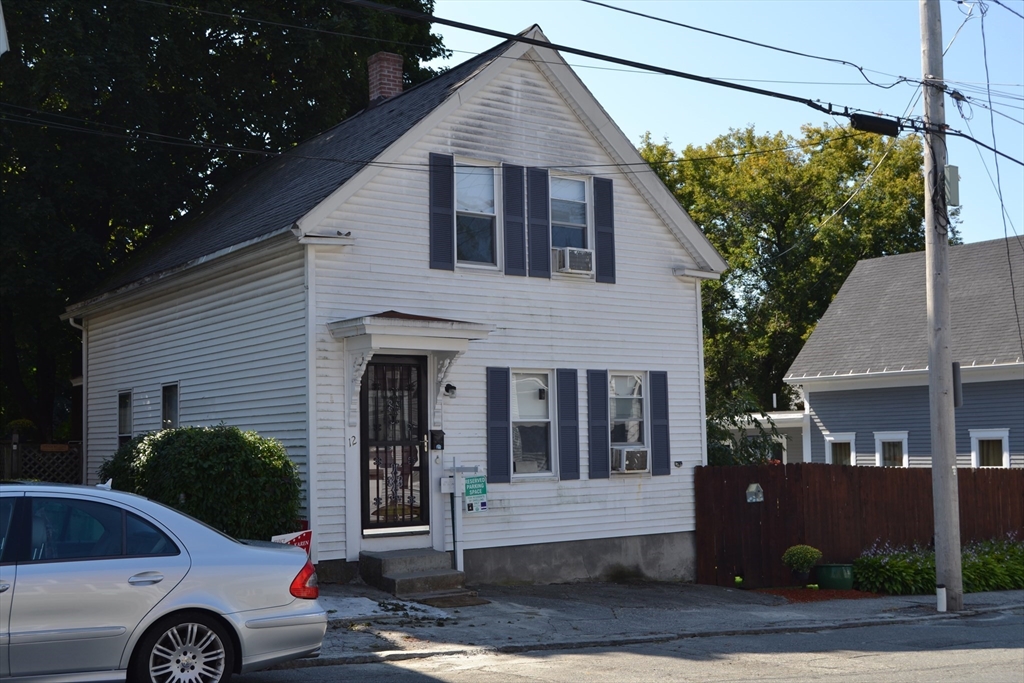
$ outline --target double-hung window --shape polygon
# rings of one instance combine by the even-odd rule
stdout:
[[[645,421],[644,388],[644,375],[640,373],[609,373],[609,417],[612,472],[648,472],[649,466]]]
[[[588,246],[588,232],[586,192],[586,182],[579,179],[552,176],[550,180],[551,228],[551,247],[570,247],[584,249]]]
[[[133,435],[132,404],[132,394],[129,390],[128,392],[122,392],[118,394],[118,411],[117,415],[118,431],[118,447],[130,441]]]
[[[453,271],[458,267],[500,269],[505,275],[551,279],[553,271],[574,276],[591,275],[596,282],[614,284],[616,280],[615,257],[614,194],[612,179],[553,174],[546,167],[523,167],[515,164],[468,160],[459,164],[451,154],[430,153],[429,158],[429,261],[431,269]]]
[[[512,372],[511,404],[512,454],[512,472],[517,475],[541,473],[552,474],[552,454],[551,415],[549,395],[550,374],[542,372]]]
[[[975,468],[982,467],[996,467],[1009,468],[1009,429],[972,429],[968,431],[971,439],[971,466]]]
[[[161,409],[162,419],[161,423],[162,429],[171,429],[179,426],[179,417],[178,384],[171,384],[162,386],[162,407]]]
[[[505,367],[487,367],[486,372],[486,442],[488,482],[506,484],[518,480],[545,479],[580,480],[580,448],[578,371],[574,369],[513,369]],[[608,381],[602,377],[602,388]]]
[[[874,432],[876,451],[876,465],[882,467],[909,467],[908,442],[908,431],[896,431],[894,432]]]
[[[495,193],[495,168],[459,164],[455,166],[456,214],[456,254],[458,263],[497,265],[497,229]]]
[[[828,434],[825,436],[826,450],[826,463],[840,465],[856,465],[856,458],[854,447],[855,433],[838,433]]]

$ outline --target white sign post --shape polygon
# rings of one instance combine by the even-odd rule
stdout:
[[[454,486],[451,493],[452,501],[453,548],[456,562],[456,570],[463,571],[464,565],[463,561],[462,526],[462,513],[465,508],[464,495],[465,490],[463,473],[475,474],[479,471],[477,466],[461,466],[459,459],[456,455],[453,459],[453,465],[449,472],[451,472]]]

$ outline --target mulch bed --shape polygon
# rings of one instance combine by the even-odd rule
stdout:
[[[854,590],[826,589],[812,589],[801,587],[794,587],[790,588],[776,588],[756,589],[760,592],[780,596],[786,599],[791,603],[806,603],[831,600],[873,598],[884,597],[880,594]]]

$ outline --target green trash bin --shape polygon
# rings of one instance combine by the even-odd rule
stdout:
[[[830,589],[851,590],[853,587],[853,569],[851,564],[822,564],[816,566],[817,583],[821,589]]]

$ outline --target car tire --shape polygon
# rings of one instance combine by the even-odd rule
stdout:
[[[128,673],[128,680],[143,683],[223,683],[229,680],[233,671],[235,654],[232,641],[225,627],[214,617],[198,612],[182,612],[164,618],[154,624],[139,642],[133,654]]]

